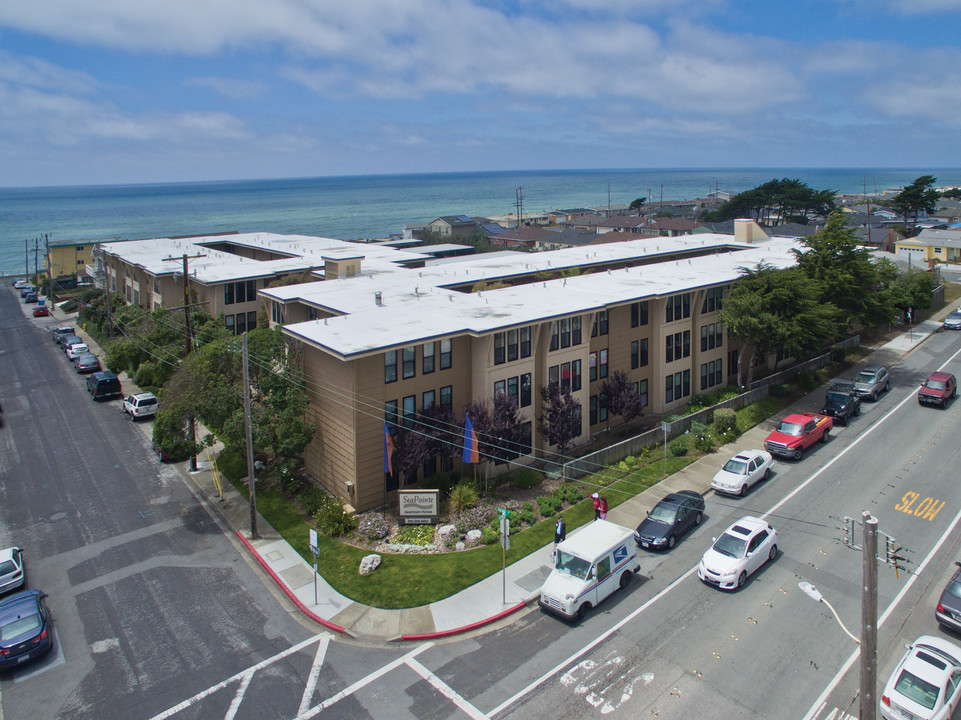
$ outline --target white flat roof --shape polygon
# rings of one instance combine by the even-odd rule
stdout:
[[[741,275],[741,269],[763,263],[780,268],[796,264],[792,249],[803,247],[795,239],[775,238],[751,245],[734,242],[733,236],[706,234],[676,238],[653,238],[530,254],[520,253],[507,257],[471,256],[455,262],[415,269],[394,268],[388,272],[367,274],[353,278],[288,286],[261,291],[262,295],[279,300],[294,299],[341,315],[335,317],[284,326],[288,333],[337,356],[348,357],[458,334],[480,334],[503,328],[526,325],[653,297],[664,296],[733,281]],[[718,253],[689,259],[675,260],[472,293],[446,289],[450,285],[481,282],[507,276],[582,266],[587,263],[638,260],[667,252],[718,247]],[[380,293],[382,305],[377,305],[376,293]]]

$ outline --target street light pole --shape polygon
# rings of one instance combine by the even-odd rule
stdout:
[[[877,544],[878,522],[877,518],[872,517],[869,511],[864,511],[862,515],[863,540],[862,551],[862,585],[860,659],[860,685],[859,720],[876,720],[877,703],[875,698],[877,685]]]

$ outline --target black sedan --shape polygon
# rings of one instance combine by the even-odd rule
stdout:
[[[959,568],[954,574],[943,591],[937,605],[935,615],[937,620],[942,627],[961,634],[961,562],[955,562]]]
[[[705,508],[705,503],[701,495],[693,491],[684,490],[668,495],[655,506],[637,528],[634,534],[636,544],[642,548],[651,550],[671,549],[675,546],[677,539],[693,527],[700,525]]]

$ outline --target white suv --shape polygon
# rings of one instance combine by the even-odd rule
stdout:
[[[140,418],[155,415],[158,405],[158,399],[153,393],[147,392],[128,395],[122,403],[122,412],[130,414],[132,422]]]

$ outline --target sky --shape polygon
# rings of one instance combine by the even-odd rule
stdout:
[[[0,186],[12,187],[462,171],[612,168],[826,167],[961,168],[961,0],[241,0],[4,0],[0,5]]]

